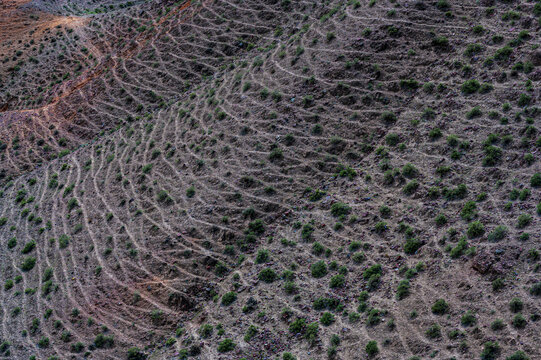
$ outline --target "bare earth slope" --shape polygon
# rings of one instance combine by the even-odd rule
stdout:
[[[533,1],[276,1],[8,1],[0,7],[0,168],[3,184],[0,201],[0,357],[16,359],[188,359],[541,359],[541,248],[541,188],[539,87],[541,80],[540,28],[541,3]]]

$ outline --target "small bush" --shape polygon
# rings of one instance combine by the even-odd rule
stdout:
[[[371,357],[372,357],[379,353],[379,351],[378,346],[376,341],[369,341],[366,346],[365,349],[366,353]]]
[[[530,294],[536,296],[541,296],[541,282],[539,282],[535,284],[530,288]]]
[[[518,351],[507,357],[506,356],[506,360],[530,360],[530,359],[526,354],[526,353],[522,351]],[[541,3],[536,4],[539,5],[540,5],[540,9],[541,7]]]
[[[468,237],[473,238],[479,237],[479,236],[483,235],[485,231],[484,226],[480,221],[475,221],[471,223],[470,222],[467,232]]]
[[[412,255],[416,253],[417,251],[422,245],[421,241],[417,239],[413,238],[408,238],[410,239],[407,239],[405,244],[404,245],[404,252],[409,255]]]
[[[531,177],[530,182],[531,186],[534,187],[541,187],[541,173],[536,173]]]
[[[131,347],[133,348],[128,349],[127,356],[127,360],[145,360],[146,358],[146,356],[140,349],[136,347]]]
[[[448,303],[443,299],[439,299],[433,304],[431,309],[434,314],[441,315],[445,314],[448,311],[449,307]]]
[[[530,224],[532,220],[532,216],[528,214],[521,214],[517,219],[517,228],[521,229],[524,228]]]
[[[331,325],[335,320],[335,318],[333,314],[329,312],[326,312],[321,316],[320,321],[322,325],[327,326]]]
[[[433,339],[442,337],[441,336],[441,327],[437,324],[433,324],[433,325],[429,327],[429,328],[425,333],[427,337]]]
[[[512,321],[513,326],[518,329],[522,329],[523,328],[527,325],[527,321],[526,320],[522,314],[518,314],[516,315],[515,315]]]
[[[414,193],[418,188],[419,186],[419,182],[418,184],[417,180],[412,180],[404,186],[403,191],[406,195],[410,195]]]
[[[335,202],[331,207],[331,214],[336,217],[337,217],[350,214],[351,209],[348,205],[340,202]]]
[[[222,296],[221,304],[225,306],[231,305],[237,298],[237,294],[234,292],[232,291],[227,293]]]
[[[236,344],[231,339],[227,338],[225,339],[219,343],[218,348],[218,352],[223,353],[231,351],[236,347]]]
[[[510,302],[510,310],[515,313],[516,313],[522,310],[523,308],[523,304],[522,299],[514,297]]]
[[[409,295],[410,283],[408,280],[401,280],[397,288],[397,292],[396,296],[398,300],[401,300]]]
[[[461,324],[464,326],[471,326],[476,324],[477,322],[477,320],[475,316],[471,311],[467,311],[461,318]]]
[[[20,267],[22,271],[29,271],[33,269],[36,263],[36,258],[32,257],[28,257],[24,259]]]
[[[267,283],[271,283],[275,281],[277,277],[277,275],[275,271],[273,269],[269,268],[262,269],[258,276],[259,279]]]
[[[473,79],[470,79],[463,83],[461,90],[464,94],[472,94],[477,92],[480,88],[480,84],[477,80]]]
[[[345,283],[345,279],[344,275],[339,274],[334,276],[330,279],[330,285],[328,285],[332,288],[339,288],[343,287]]]
[[[502,225],[498,225],[487,237],[487,240],[491,242],[495,242],[503,240],[507,235],[508,231],[507,227]]]
[[[484,348],[480,355],[481,359],[482,360],[491,360],[495,359],[500,356],[501,349],[498,343],[496,342],[489,341],[489,342],[484,343]]]
[[[328,269],[327,271],[327,266],[324,261],[319,261],[311,265],[311,273],[314,278],[321,278],[327,275]]]

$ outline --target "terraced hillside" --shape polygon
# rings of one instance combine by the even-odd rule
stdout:
[[[541,165],[540,161],[541,1],[342,1],[234,0],[172,1],[10,0],[0,5],[0,169],[3,183],[0,201],[0,315],[0,358],[19,359],[429,359],[541,359],[541,248]]]

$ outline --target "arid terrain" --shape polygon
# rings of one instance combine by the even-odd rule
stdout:
[[[259,0],[0,0],[0,351],[0,359],[150,359],[314,360],[423,359],[540,360],[541,352],[541,0],[327,0],[323,1]]]

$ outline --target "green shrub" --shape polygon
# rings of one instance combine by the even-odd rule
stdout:
[[[261,280],[267,283],[271,283],[275,281],[277,277],[277,275],[275,271],[273,269],[269,268],[264,268],[266,269],[261,270],[258,276],[259,280]]]
[[[114,340],[113,336],[107,336],[102,333],[100,333],[95,337],[94,341],[94,345],[98,348],[100,349],[105,348],[112,348],[114,345]]]
[[[492,282],[492,290],[495,291],[501,290],[505,285],[504,279],[498,278]]]
[[[418,188],[419,186],[419,182],[418,184],[417,180],[413,180],[409,182],[404,186],[403,191],[406,195],[410,195],[414,193]]]
[[[345,278],[343,275],[339,274],[334,276],[330,279],[330,285],[328,285],[332,288],[340,288],[344,286],[345,282]]]
[[[463,83],[461,90],[464,94],[472,94],[478,91],[480,87],[480,83],[476,80],[474,79],[470,79]],[[468,47],[466,51],[468,51],[469,48]]]
[[[397,288],[397,292],[396,296],[398,300],[401,300],[409,295],[410,291],[410,282],[407,280],[401,280]]]
[[[475,202],[473,201],[468,201],[464,206],[461,211],[461,216],[464,220],[469,221],[474,219],[477,215],[477,206]]]
[[[482,360],[491,360],[495,359],[500,356],[501,349],[498,343],[496,342],[489,341],[489,342],[484,343],[484,348],[480,355],[481,359]]]
[[[402,172],[403,176],[410,178],[416,177],[418,175],[418,171],[416,167],[413,165],[414,164],[408,163],[402,168]]]
[[[526,353],[522,351],[518,351],[507,357],[506,356],[506,360],[530,360],[530,359],[526,354]],[[541,7],[541,3],[537,3],[536,5],[540,5],[540,9]]]
[[[319,261],[311,265],[311,273],[314,278],[321,278],[327,275],[328,269],[327,271],[327,266],[324,261]]]
[[[530,294],[536,296],[541,296],[541,282],[539,282],[535,284],[530,288]]]
[[[394,113],[390,112],[383,112],[381,116],[381,120],[385,123],[392,123],[396,121],[397,119],[396,115]]]
[[[289,352],[285,352],[284,354],[283,352],[282,360],[297,360],[297,358],[290,353]]]
[[[369,341],[366,346],[365,349],[366,353],[371,357],[372,357],[379,353],[379,351],[378,346],[376,341]]]
[[[523,328],[527,325],[527,321],[526,320],[522,314],[516,314],[513,319],[512,322],[513,326],[518,329],[522,329]]]
[[[484,234],[485,230],[483,224],[479,221],[475,221],[471,223],[470,222],[467,232],[468,237],[473,238],[479,237],[480,236]]]
[[[319,326],[317,322],[313,322],[313,323],[307,325],[305,329],[305,333],[304,336],[305,338],[311,345],[314,344],[317,339],[319,332]]]
[[[306,326],[306,322],[304,318],[298,318],[292,322],[291,323],[289,326],[289,332],[293,334],[299,334],[304,332]]]
[[[336,217],[337,217],[350,214],[351,209],[348,205],[340,202],[335,202],[331,207],[331,214]]]
[[[508,231],[507,227],[502,225],[498,225],[487,237],[487,240],[491,242],[495,242],[503,240],[507,235]]]
[[[219,353],[223,353],[231,351],[236,347],[236,344],[231,339],[227,338],[222,341],[219,344],[217,349]]]
[[[536,173],[531,177],[530,182],[531,186],[534,187],[541,187],[541,173]]]
[[[261,250],[258,250],[255,260],[256,264],[260,264],[268,262],[270,259],[270,254],[268,250],[264,249],[259,249]]]
[[[387,223],[383,221],[379,221],[381,222],[376,223],[374,227],[374,231],[379,234],[380,234],[386,231],[387,229]]]
[[[21,250],[22,254],[26,254],[32,251],[36,246],[36,242],[33,240],[29,241],[31,242],[26,243],[23,249]]]
[[[504,327],[505,329],[505,324],[502,319],[497,319],[491,323],[491,329],[494,331],[498,331],[503,329]]]
[[[422,245],[421,241],[417,239],[413,238],[408,238],[410,239],[407,239],[405,244],[404,245],[404,252],[409,255],[412,255],[416,253],[417,251]]]
[[[144,360],[147,358],[146,356],[140,349],[136,347],[131,347],[133,348],[128,349],[127,356],[127,360]]]
[[[213,332],[213,326],[209,324],[204,324],[200,326],[199,332],[200,336],[205,339],[211,336]]]
[[[464,326],[471,326],[476,324],[477,322],[477,320],[475,316],[471,311],[467,311],[461,318],[461,324]]]
[[[282,160],[284,156],[283,155],[283,151],[279,148],[275,147],[277,148],[272,149],[269,155],[269,158],[271,161]]]
[[[427,337],[433,339],[442,337],[441,336],[441,328],[438,324],[434,324],[429,327],[429,328],[425,333]]]
[[[435,223],[439,226],[442,226],[446,224],[447,223],[447,219],[445,215],[443,214],[438,214],[435,219]]]
[[[333,314],[329,312],[326,312],[321,316],[320,321],[322,325],[327,326],[331,325],[335,320],[335,318]]]
[[[438,299],[432,306],[431,311],[432,309],[432,313],[439,315],[443,315],[444,314],[449,310],[449,306],[447,302],[443,299]]]
[[[221,304],[225,306],[231,305],[237,298],[237,294],[235,292],[231,291],[232,292],[225,293],[222,297]]]
[[[375,275],[381,275],[382,273],[382,268],[381,264],[375,264],[368,268],[363,272],[363,278],[366,280]]]
[[[523,308],[523,304],[522,299],[514,297],[510,302],[510,310],[515,313],[516,313],[522,310]]]
[[[521,214],[517,219],[517,228],[521,229],[524,228],[530,224],[532,220],[532,216],[528,214]]]
[[[29,271],[33,269],[36,263],[36,258],[32,257],[26,257],[21,264],[20,268],[21,268],[22,271]]]

